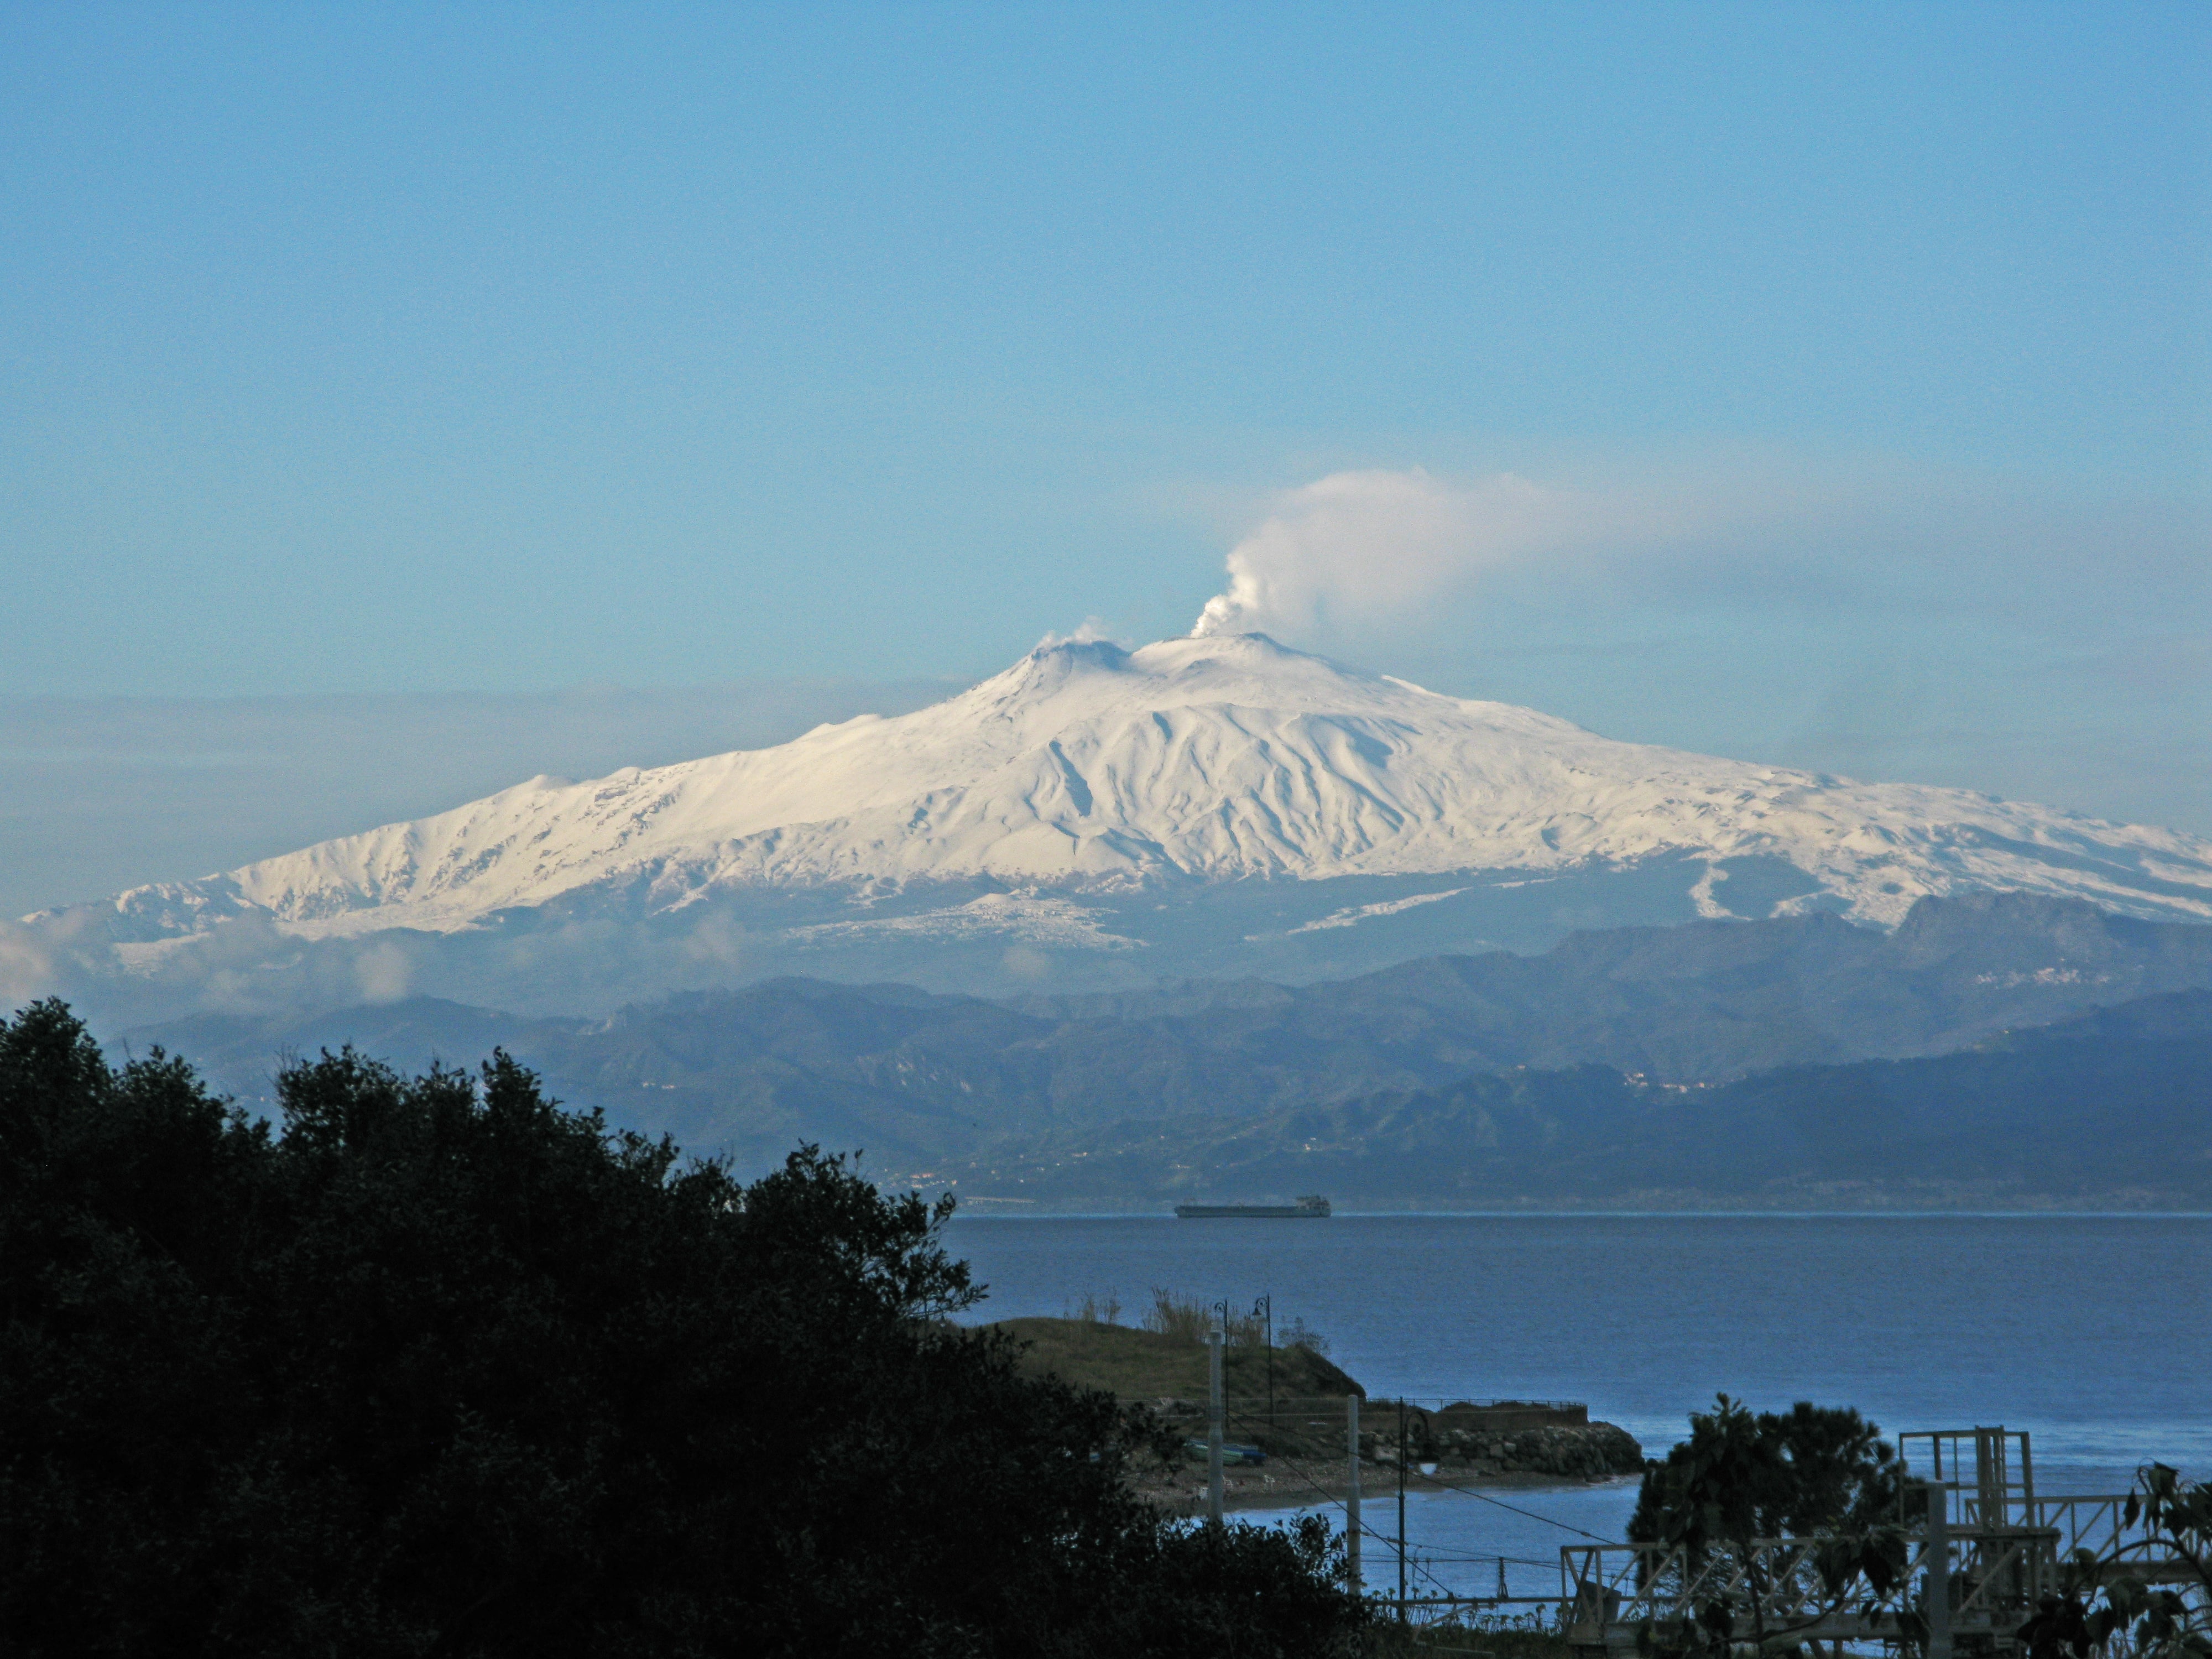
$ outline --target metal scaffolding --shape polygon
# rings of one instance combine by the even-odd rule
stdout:
[[[1580,1655],[1630,1659],[1657,1638],[1684,1632],[1700,1610],[1726,1604],[1731,1640],[1786,1647],[1817,1641],[1855,1648],[1897,1648],[1917,1628],[1929,1659],[2011,1651],[2041,1597],[2060,1589],[2062,1564],[2086,1549],[2104,1563],[2106,1577],[2121,1570],[2150,1581],[2194,1582],[2179,1563],[2162,1560],[2142,1522],[2128,1525],[2125,1495],[2040,1496],[2035,1492],[2031,1443],[2027,1431],[1980,1428],[1908,1432],[1899,1440],[1908,1484],[1927,1495],[1925,1514],[1906,1530],[1905,1569],[1886,1589],[1838,1565],[1833,1552],[1820,1539],[1757,1539],[1746,1550],[1715,1545],[1698,1558],[1680,1547],[1656,1544],[1568,1546],[1561,1550],[1562,1614],[1568,1640]]]

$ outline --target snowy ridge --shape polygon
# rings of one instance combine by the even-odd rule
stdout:
[[[1534,710],[1451,698],[1243,635],[1164,641],[1132,652],[1099,642],[1042,646],[1004,672],[942,703],[894,720],[866,715],[781,744],[577,783],[543,776],[443,814],[338,839],[193,883],[139,888],[117,896],[103,930],[125,946],[202,933],[222,920],[256,916],[298,938],[338,938],[395,927],[454,933],[495,915],[599,890],[620,891],[660,914],[734,890],[845,885],[863,895],[933,880],[983,880],[1052,907],[1066,896],[1188,881],[1553,872],[1686,856],[1710,861],[1692,896],[1700,913],[1720,915],[1726,860],[1779,859],[1805,875],[1809,888],[1772,908],[1826,909],[1893,926],[1918,896],[2000,889],[2078,897],[2128,915],[2212,920],[2212,841],[2152,828],[2123,826],[1959,790],[1860,782],[1608,740]]]

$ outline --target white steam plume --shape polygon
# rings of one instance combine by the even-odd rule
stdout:
[[[1648,511],[1625,514],[1619,502],[1542,486],[1510,473],[1461,484],[1416,469],[1340,471],[1281,495],[1268,517],[1234,547],[1227,556],[1228,586],[1207,603],[1192,631],[1194,635],[1262,630],[1300,634],[1324,623],[1384,620],[1472,586],[1484,574],[1533,556],[1582,547],[1632,527],[1647,533],[1656,527]]]

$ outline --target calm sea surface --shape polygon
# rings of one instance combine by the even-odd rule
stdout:
[[[2137,1462],[2156,1457],[2198,1479],[2212,1474],[2212,1217],[2065,1216],[1340,1216],[1322,1222],[1180,1222],[1171,1218],[960,1218],[949,1240],[991,1290],[976,1318],[1064,1314],[1085,1295],[1118,1294],[1130,1322],[1157,1286],[1243,1306],[1271,1294],[1279,1326],[1297,1316],[1328,1337],[1330,1356],[1376,1395],[1577,1399],[1659,1454],[1683,1434],[1686,1417],[1723,1389],[1763,1410],[1802,1400],[1857,1407],[1888,1431],[1999,1425],[2030,1431],[2039,1492],[2124,1491]],[[1495,1502],[1450,1493],[1409,1498],[1407,1531],[1419,1586],[1494,1590],[1499,1556],[1516,1593],[1555,1589],[1559,1547],[1590,1534],[1617,1539],[1634,1501],[1633,1480],[1494,1492]],[[1395,1533],[1394,1501],[1370,1492],[1367,1526]],[[1396,1571],[1387,1549],[1370,1540],[1370,1582]]]

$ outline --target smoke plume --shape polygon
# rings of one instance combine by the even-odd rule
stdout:
[[[1192,632],[1197,635],[1260,630],[1299,635],[1327,623],[1385,621],[1476,586],[1486,574],[1535,556],[1584,546],[1625,528],[1618,506],[1595,496],[1541,486],[1510,472],[1460,484],[1418,469],[1338,471],[1281,495],[1267,518],[1229,552],[1225,589],[1207,602]]]

